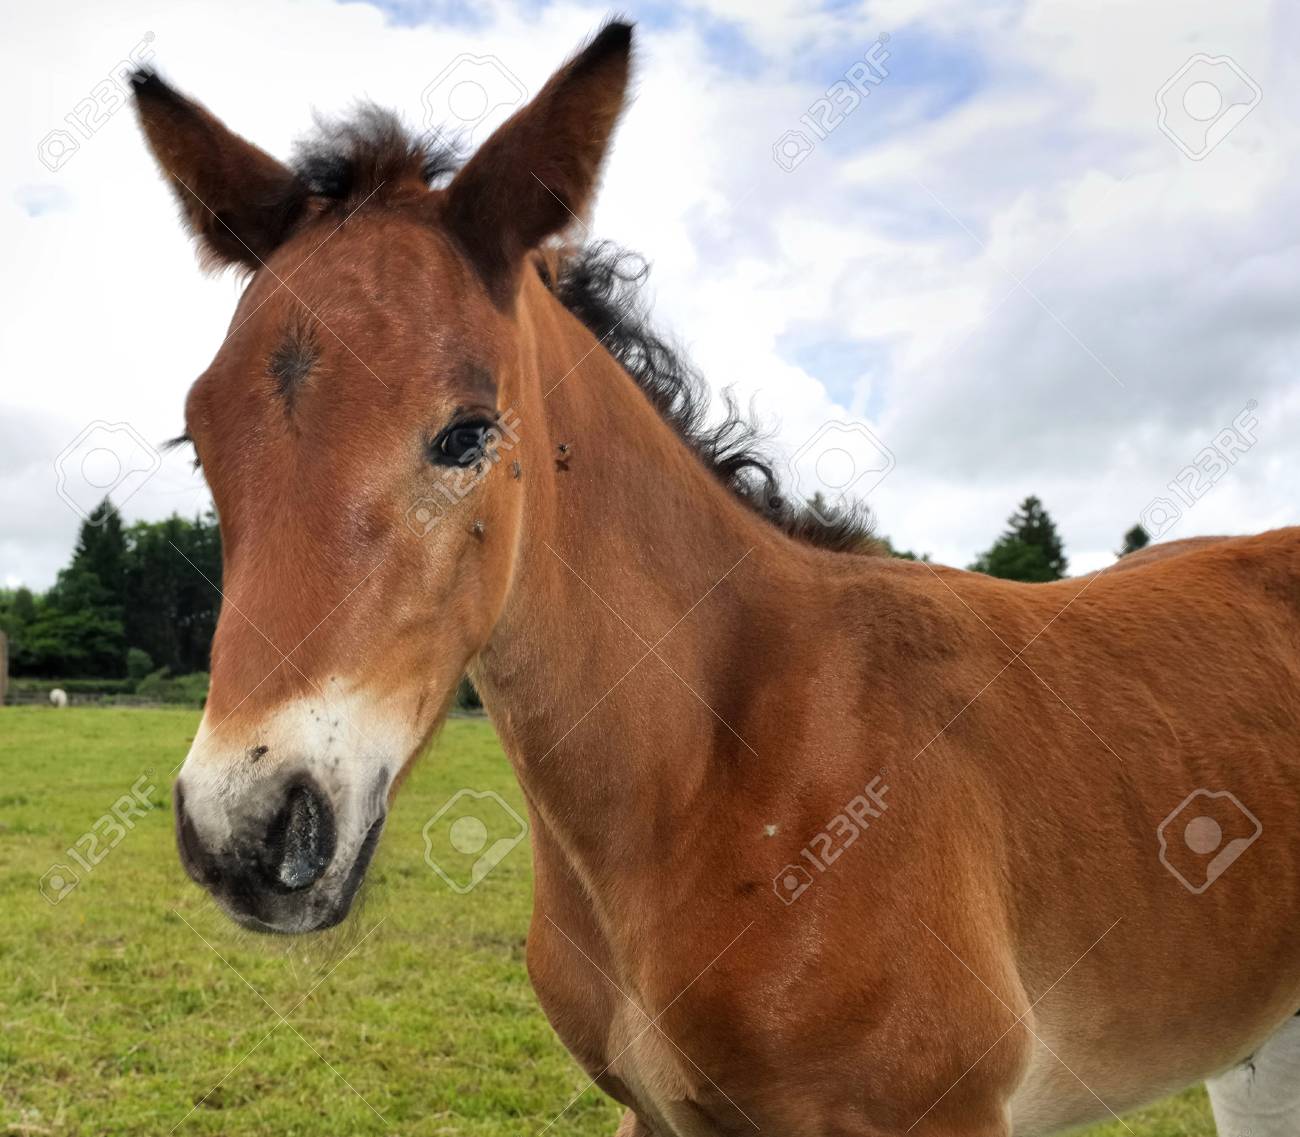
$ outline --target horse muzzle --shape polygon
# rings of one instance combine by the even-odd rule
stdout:
[[[383,787],[365,795],[367,809],[340,809],[321,785],[307,773],[290,774],[237,793],[213,791],[211,783],[180,776],[173,791],[177,843],[182,865],[191,878],[211,893],[223,910],[242,926],[259,932],[289,934],[317,931],[337,925],[348,915],[378,842],[386,816],[387,770],[379,771]]]

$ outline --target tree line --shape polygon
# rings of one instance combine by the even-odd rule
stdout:
[[[38,594],[26,588],[0,591],[0,629],[8,635],[11,673],[18,677],[142,681],[164,675],[185,676],[206,671],[220,603],[221,557],[219,532],[215,513],[125,525],[107,498],[81,527],[71,560],[48,591]],[[1038,497],[1028,496],[1020,504],[997,539],[967,567],[974,571],[1011,580],[1045,582],[1063,578],[1069,569],[1064,544],[1050,515]],[[1119,556],[1144,548],[1150,538],[1140,525],[1127,531]],[[886,538],[872,538],[888,555],[928,561],[928,555],[895,549]]]
[[[179,675],[206,671],[220,601],[221,557],[217,520],[212,511],[189,520],[175,515],[163,521],[125,524],[107,498],[81,527],[71,560],[48,591],[38,594],[27,588],[0,590],[0,628],[9,638],[10,671],[16,676],[47,678],[142,679],[159,671]]]
[[[1062,538],[1041,500],[1031,494],[1023,500],[1007,521],[1007,526],[988,549],[978,555],[966,569],[996,577],[1030,583],[1043,583],[1063,579],[1068,575],[1068,563]],[[872,535],[863,539],[859,552],[882,552],[890,556],[928,562],[930,555],[896,548],[888,537]],[[1122,557],[1147,546],[1151,537],[1140,523],[1125,532],[1117,557]],[[810,504],[815,516],[836,516],[836,510],[817,493]]]
[[[1033,583],[1047,582],[1062,579],[1067,575],[1068,565],[1063,542],[1054,523],[1040,499],[1032,495],[1025,498],[1007,521],[1007,527],[987,551],[982,553],[968,566],[969,570],[1001,578]],[[1122,557],[1145,547],[1150,541],[1150,536],[1139,523],[1127,531],[1116,555]]]

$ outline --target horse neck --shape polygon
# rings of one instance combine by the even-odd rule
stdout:
[[[526,366],[516,389],[524,503],[511,589],[493,635],[471,670],[531,805],[576,864],[613,866],[682,823],[698,824],[702,811],[693,807],[720,765],[757,759],[743,725],[746,685],[766,636],[777,635],[793,609],[803,551],[734,497],[666,424],[622,367],[543,288],[525,286],[519,317]]]

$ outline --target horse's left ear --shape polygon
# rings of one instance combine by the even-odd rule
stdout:
[[[625,100],[630,68],[632,28],[627,23],[608,23],[586,48],[556,72],[534,99],[508,119],[486,141],[448,187],[444,218],[450,231],[458,239],[498,304],[510,302],[525,254],[584,214],[597,185],[601,162]]]
[[[201,262],[207,267],[225,267],[234,263],[256,270],[301,220],[310,198],[308,189],[292,170],[234,132],[202,106],[177,92],[152,72],[142,71],[133,76],[136,111],[149,147],[180,204],[185,221],[198,242]]]

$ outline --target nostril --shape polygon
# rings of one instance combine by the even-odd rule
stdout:
[[[317,790],[307,785],[296,785],[290,789],[286,802],[274,819],[267,837],[267,869],[273,883],[286,891],[299,891],[312,885],[324,874],[333,857],[336,837],[333,816],[329,804]]]

